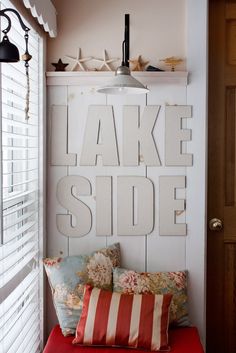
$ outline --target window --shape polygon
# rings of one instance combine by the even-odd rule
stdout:
[[[29,119],[25,120],[26,80],[24,62],[12,64],[1,64],[1,123],[2,127],[1,142],[2,155],[1,168],[1,228],[0,251],[0,353],[29,353],[40,352],[41,340],[41,300],[42,294],[40,263],[40,250],[42,235],[40,198],[41,192],[40,188],[41,162],[40,134],[42,123],[40,110],[41,84],[40,80],[41,60],[39,56],[41,44],[41,38],[32,28],[29,33],[29,52],[33,57],[30,63],[30,108]],[[25,51],[24,34],[16,17],[11,15],[12,28],[9,34],[10,41],[17,45],[21,54]],[[1,8],[13,7],[9,0],[0,0]],[[3,20],[1,24],[4,29],[6,24]]]

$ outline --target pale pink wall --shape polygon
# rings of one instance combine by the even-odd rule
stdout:
[[[121,44],[123,39],[124,23],[124,13],[130,13],[130,57],[136,57],[140,54],[152,64],[157,65],[159,59],[169,56],[175,56],[186,57],[186,0],[78,0],[52,0],[58,12],[58,36],[54,39],[48,39],[48,70],[55,70],[49,63],[57,61],[60,56],[66,63],[68,62],[64,55],[75,56],[77,47],[81,47],[83,56],[94,56],[101,57],[103,49],[107,49],[109,55],[113,57],[121,57]],[[94,63],[87,65],[92,68]],[[114,67],[118,65],[118,61]]]

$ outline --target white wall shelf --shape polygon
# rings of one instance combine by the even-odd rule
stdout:
[[[60,72],[53,71],[53,72],[46,72],[47,82],[47,86],[60,86],[89,85],[87,86],[96,85],[102,85],[105,81],[114,76],[114,72],[110,72],[102,71],[98,72],[94,71],[88,71],[84,72],[76,71],[68,72],[70,71]],[[145,85],[156,84],[171,84],[185,86],[188,84],[188,72],[184,71],[177,71],[173,72],[169,71],[161,72],[151,72],[143,71],[141,72],[132,72],[132,75]]]

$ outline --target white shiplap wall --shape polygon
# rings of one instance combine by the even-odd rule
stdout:
[[[101,73],[76,73],[51,73],[48,77],[48,122],[49,144],[48,156],[50,153],[50,117],[52,105],[68,105],[68,152],[78,153],[77,166],[72,167],[48,165],[48,205],[47,256],[63,256],[89,253],[94,250],[118,241],[121,245],[122,253],[122,266],[141,271],[163,271],[189,269],[191,291],[193,294],[190,300],[190,311],[203,301],[204,292],[197,289],[197,284],[204,282],[204,265],[201,259],[198,265],[199,269],[194,268],[188,258],[188,253],[194,251],[188,239],[192,236],[194,243],[201,247],[197,238],[196,223],[190,218],[193,211],[200,216],[202,212],[198,206],[198,199],[188,198],[189,192],[206,183],[204,177],[199,178],[199,164],[191,167],[165,167],[164,154],[165,112],[165,105],[184,105],[188,104],[187,96],[188,90],[187,82],[185,73],[164,73],[158,74],[142,73],[140,77],[143,83],[147,84],[150,90],[147,95],[127,96],[106,96],[95,92],[96,86],[103,83],[105,79]],[[116,236],[116,214],[117,186],[116,179],[117,175],[137,175],[146,176],[152,180],[155,190],[155,227],[151,234],[144,236]],[[154,130],[154,135],[162,164],[160,167],[147,167],[143,164],[137,167],[123,167],[121,150],[122,144],[122,111],[124,105],[139,105],[141,113],[145,105],[162,105]],[[79,161],[88,109],[89,105],[112,105],[114,110],[117,138],[120,155],[121,167],[103,167],[99,162],[97,167],[85,167],[79,166]],[[56,187],[60,179],[67,175],[79,175],[87,177],[90,181],[92,186],[92,197],[85,197],[84,202],[92,209],[93,219],[93,224],[89,234],[80,238],[69,238],[61,234],[56,228],[56,214],[64,214],[66,210],[61,207],[56,198]],[[187,179],[187,190],[178,190],[177,197],[186,196],[187,211],[180,216],[180,221],[188,223],[188,236],[159,236],[159,175],[186,175]],[[96,192],[95,183],[95,176],[104,176],[109,175],[113,177],[113,236],[108,237],[96,236],[95,201]],[[188,128],[194,128],[192,141],[185,145],[185,151],[191,151],[194,155],[194,161],[199,160],[199,156],[202,152],[198,145],[205,146],[205,139],[204,134],[200,135],[198,129],[198,124],[193,123],[196,118],[193,106],[193,119],[185,119],[184,126]],[[194,324],[203,330],[204,309],[203,306],[198,312],[192,311],[191,317]],[[48,301],[48,325],[50,329],[55,322],[55,315],[52,308],[51,302]],[[205,116],[198,116],[197,119],[204,124]],[[199,222],[199,231],[202,226],[204,219]],[[199,295],[194,296],[194,288]],[[199,136],[196,141],[193,136]],[[190,172],[191,180],[187,177]]]
[[[122,245],[124,263],[128,266],[133,264],[138,269],[145,269],[145,261],[148,270],[180,268],[186,267],[190,272],[189,294],[190,310],[192,321],[198,326],[203,342],[205,337],[205,262],[206,252],[205,248],[206,228],[206,163],[207,149],[206,145],[207,121],[207,26],[208,0],[189,0],[184,2],[177,1],[173,8],[173,2],[168,3],[170,8],[165,12],[167,2],[155,1],[156,10],[149,6],[156,19],[147,23],[156,26],[154,31],[150,31],[145,23],[148,17],[144,15],[141,7],[140,16],[143,26],[137,26],[137,20],[133,15],[137,12],[135,7],[134,14],[129,9],[125,12],[131,13],[134,24],[132,28],[132,39],[137,28],[142,28],[145,39],[147,33],[153,33],[154,39],[150,43],[138,35],[138,41],[132,41],[133,49],[131,55],[137,55],[146,42],[146,49],[142,51],[149,59],[153,54],[156,63],[158,52],[159,58],[174,55],[186,56],[187,69],[190,73],[188,86],[184,87],[182,79],[171,78],[165,73],[152,73],[151,77],[145,78],[146,73],[139,73],[138,78],[142,77],[149,82],[149,87],[155,87],[155,91],[151,91],[148,97],[148,105],[152,102],[160,104],[162,98],[164,103],[193,105],[193,119],[188,119],[188,125],[193,131],[193,141],[188,143],[188,152],[195,154],[193,167],[187,169],[187,211],[186,218],[188,226],[188,237],[159,237],[153,234],[148,236],[148,243],[144,237],[138,251],[134,246],[135,240],[131,243],[130,248]],[[114,42],[114,33],[109,31],[110,23],[104,26],[107,22],[107,12],[100,11],[102,25],[95,26],[101,31],[105,31],[105,35],[101,34],[102,39],[95,42],[90,22],[94,28],[94,17],[97,21],[97,14],[85,23],[89,26],[84,31],[79,28],[77,32],[73,29],[84,24],[78,21],[78,16],[61,16],[64,22],[60,36],[48,42],[48,67],[53,68],[49,64],[65,54],[75,55],[75,43],[80,46],[89,55],[94,54],[94,45],[98,49],[97,56],[101,48],[108,48],[115,57],[116,44],[121,42],[118,38]],[[65,255],[69,253],[69,240],[57,233],[53,217],[64,210],[56,202],[54,190],[59,179],[67,173],[67,168],[63,167],[48,168],[48,230],[47,234],[48,254]],[[49,86],[49,104],[67,104],[67,86],[82,86],[88,83],[101,84],[101,74],[104,80],[111,73],[96,73],[92,81],[86,79],[91,73],[85,72],[78,78],[75,72],[67,72],[62,75],[58,73],[52,73],[48,80]],[[77,251],[88,252],[96,246],[90,237],[86,236],[85,247],[81,244]],[[55,321],[54,311],[49,300],[48,305],[48,332]],[[163,28],[164,24],[174,31],[178,28],[178,39]],[[161,122],[160,115],[156,124],[155,134],[161,134]],[[84,16],[84,11],[80,12],[82,17],[90,19],[91,12],[89,5],[84,0],[85,8],[89,12],[89,16]],[[63,11],[63,2],[57,1],[56,6],[60,15]],[[157,175],[149,167],[148,176],[157,180]],[[106,239],[95,239],[102,244],[112,241],[113,237]],[[76,1],[71,7],[74,14],[77,5]],[[163,150],[163,142],[158,143],[158,148]],[[154,185],[156,189],[156,199],[158,196],[158,185]],[[128,238],[122,238],[123,242],[129,243]],[[156,16],[157,12],[161,17],[160,21]],[[120,43],[116,46],[120,53]],[[155,50],[155,45],[160,45],[159,49]],[[186,21],[181,14],[186,14]],[[180,16],[176,15],[176,7]],[[109,42],[103,42],[107,37]],[[165,48],[171,48],[166,53]],[[119,5],[124,11],[123,4]],[[119,31],[120,25],[115,26]],[[167,85],[174,86],[173,90]],[[178,88],[174,85],[179,82]],[[158,43],[153,46],[149,44]],[[163,114],[163,107],[160,114]]]

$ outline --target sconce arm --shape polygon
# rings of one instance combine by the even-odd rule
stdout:
[[[6,9],[0,10],[0,16],[4,16],[8,21],[8,25],[6,29],[2,31],[4,32],[3,33],[7,34],[9,31],[11,27],[11,21],[9,17],[6,13],[7,12],[13,12],[17,17],[23,30],[26,32],[28,32],[30,29],[24,23],[20,15],[15,9],[7,8]]]

